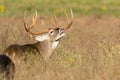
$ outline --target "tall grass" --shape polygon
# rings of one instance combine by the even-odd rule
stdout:
[[[77,17],[74,18],[74,22],[72,26],[67,32],[65,37],[61,40],[60,44],[54,52],[52,57],[51,58],[51,59],[46,62],[43,61],[39,55],[29,55],[26,57],[27,61],[22,60],[22,58],[19,63],[20,64],[16,64],[16,69],[15,80],[44,80],[119,80],[120,78],[120,49],[120,38],[119,34],[120,34],[119,28],[120,19],[116,17],[112,16],[102,16],[99,15],[95,16],[82,16],[77,18]],[[8,17],[0,17],[0,46],[0,51],[3,52],[5,48],[9,45],[14,43],[23,44],[28,43],[32,43],[37,42],[34,40],[34,36],[32,39],[25,31],[22,23],[22,17],[17,16],[15,17],[15,16],[10,18]],[[41,16],[43,17],[38,17],[38,20],[36,25],[37,29],[36,27],[33,31],[42,30],[49,27],[47,26],[52,26],[52,25],[48,20],[52,19],[47,17]],[[60,22],[62,25],[66,23],[65,19],[61,18],[60,18]],[[28,25],[30,20],[28,16]],[[44,26],[46,25],[47,27]]]

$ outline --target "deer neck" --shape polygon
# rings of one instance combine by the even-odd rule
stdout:
[[[40,41],[34,44],[37,48],[40,53],[43,57],[45,59],[49,59],[47,58],[51,57],[53,51],[57,46],[59,42],[60,41],[55,41],[55,42],[48,40],[43,40],[45,41]]]
[[[52,43],[52,49],[54,49],[58,46],[59,42],[60,41],[55,41],[53,42]]]

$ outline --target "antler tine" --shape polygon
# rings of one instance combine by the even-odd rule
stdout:
[[[65,28],[66,30],[70,28],[73,22],[73,13],[71,7],[70,9],[71,17],[71,21],[69,23],[68,15],[64,9],[61,9],[64,13],[67,19],[67,27]]]
[[[56,14],[56,9],[54,9],[54,18],[56,27],[59,27],[58,22],[58,20]]]
[[[29,28],[27,26],[25,22],[25,19],[26,11],[25,9],[24,15],[24,19],[23,19],[25,30],[31,34],[32,34],[34,33],[30,32],[30,29],[33,28],[35,23],[37,19],[37,10],[35,15],[33,15],[32,22],[32,23]]]
[[[34,27],[35,22],[36,24],[37,18],[37,10],[34,15],[33,13],[32,23],[28,29],[29,30]]]
[[[23,22],[24,20],[24,25],[25,29],[27,32],[32,28],[33,28],[35,23],[37,19],[37,10],[35,15],[33,15],[32,22],[32,23],[29,28],[27,26],[25,22],[25,20],[26,10],[24,13],[24,18]]]
[[[70,7],[71,19],[71,20],[66,29],[69,29],[71,26],[73,22],[73,13],[71,8]]]
[[[26,24],[25,21],[26,10],[25,9],[23,21],[25,30],[28,32],[28,29]]]
[[[23,21],[24,25],[26,31],[32,35],[36,35],[43,34],[49,32],[47,30],[42,32],[31,32],[30,29],[33,28],[35,23],[37,19],[37,10],[35,15],[33,15],[32,22],[32,23],[29,28],[27,26],[25,22],[25,20],[26,10],[24,13],[24,17]]]
[[[66,11],[62,8],[61,9],[64,13],[66,17],[67,21],[68,25],[69,24],[68,15]]]

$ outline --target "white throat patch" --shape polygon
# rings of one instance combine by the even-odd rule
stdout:
[[[58,46],[59,42],[60,41],[56,41],[52,43],[52,48],[54,49]],[[66,34],[61,34],[63,35],[57,36],[56,40],[57,40],[64,36]]]
[[[34,38],[38,41],[39,41],[49,40],[49,38],[48,34],[43,35],[37,36]]]
[[[52,49],[54,49],[58,46],[59,42],[60,41],[55,41],[57,42],[53,42],[52,45]]]

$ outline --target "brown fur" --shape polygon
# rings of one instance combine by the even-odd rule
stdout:
[[[29,44],[21,45],[15,44],[11,45],[7,48],[5,50],[3,53],[6,55],[7,55],[13,58],[16,57],[24,56],[26,54],[27,55],[29,53],[38,54],[42,55],[44,59],[46,59],[51,56],[52,50],[50,47],[51,47],[51,43],[48,41],[46,40],[42,42],[38,42],[33,44]]]
[[[60,42],[58,41],[62,38],[65,31],[63,28],[53,28],[55,29],[51,29],[47,32],[49,33],[47,33],[37,36],[38,40],[39,41],[33,44],[18,45],[18,44],[11,45],[2,53],[13,58],[12,59],[16,58],[15,57],[23,56],[27,53],[31,53],[36,54],[36,53],[40,54],[43,58],[45,60],[49,59],[52,55],[53,50],[57,47],[53,48],[53,46],[52,46],[54,42]],[[38,37],[44,36],[46,36],[47,34],[48,39],[43,40],[40,40],[42,39]],[[43,39],[45,37],[41,38]]]

